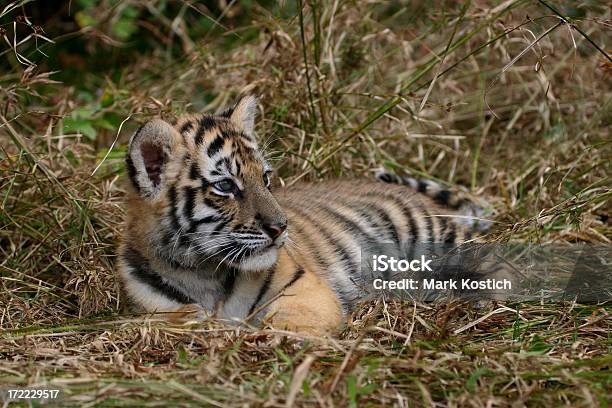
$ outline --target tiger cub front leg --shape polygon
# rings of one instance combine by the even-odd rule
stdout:
[[[343,319],[341,307],[336,295],[328,283],[322,278],[306,267],[292,262],[283,262],[282,256],[275,272],[277,276],[272,280],[271,289],[270,293],[275,295],[271,298],[272,302],[268,307],[264,321],[270,321],[274,328],[316,335],[322,335],[331,334],[339,329]]]

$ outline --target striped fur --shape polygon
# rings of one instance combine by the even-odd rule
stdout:
[[[361,272],[361,251],[373,252],[387,244],[409,249],[421,243],[442,242],[452,244],[462,242],[471,236],[469,231],[456,220],[457,211],[411,188],[402,180],[390,180],[393,184],[362,180],[345,180],[297,185],[272,192],[269,185],[269,167],[258,148],[253,129],[256,100],[246,96],[222,115],[194,115],[181,118],[172,125],[160,120],[151,121],[139,129],[130,141],[126,163],[132,187],[128,195],[126,227],[119,254],[119,269],[128,297],[136,308],[148,312],[170,312],[180,316],[215,316],[231,320],[268,320],[276,327],[315,333],[327,333],[339,327],[344,317],[364,295]]]
[[[409,177],[404,177],[385,171],[379,171],[375,174],[377,179],[386,183],[402,184],[410,187],[418,192],[426,195],[432,199],[439,205],[455,210],[459,216],[454,220],[473,231],[484,232],[489,230],[492,225],[491,221],[485,219],[491,217],[492,210],[490,205],[482,199],[477,203],[470,199],[460,192],[456,191],[452,191],[443,187],[434,181]]]

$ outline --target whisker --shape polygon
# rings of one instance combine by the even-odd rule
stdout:
[[[215,269],[215,273],[216,272],[223,262],[237,250],[240,250],[240,247],[237,247],[232,250],[220,261]]]
[[[207,260],[217,255],[222,253],[230,248],[232,246],[227,246],[229,247],[225,247],[216,252],[212,254],[200,261],[197,265],[198,267],[202,264]]]

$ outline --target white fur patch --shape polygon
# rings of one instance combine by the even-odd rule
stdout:
[[[273,246],[259,253],[253,255],[243,260],[238,264],[236,266],[238,269],[244,272],[256,272],[265,270],[270,268],[274,266],[277,261],[278,257],[278,249]]]
[[[140,282],[138,280],[131,276],[129,266],[124,265],[121,269],[125,284],[125,288],[131,299],[145,310],[148,312],[153,312],[174,311],[178,309],[183,305],[160,294],[148,285]]]

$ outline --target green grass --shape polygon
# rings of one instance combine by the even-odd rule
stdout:
[[[249,90],[261,96],[257,131],[273,160],[279,185],[339,177],[370,177],[373,169],[381,167],[438,181],[475,197],[485,197],[492,205],[495,227],[488,240],[524,243],[611,243],[612,229],[610,218],[612,89],[609,35],[605,25],[611,12],[604,2],[567,3],[541,1],[477,2],[406,2],[238,1],[224,8],[213,2],[80,1],[15,3],[0,15],[0,32],[12,41],[15,22],[18,48],[3,42],[0,57],[0,387],[33,385],[63,390],[62,406],[316,405],[353,406],[609,406],[612,393],[612,308],[608,305],[584,305],[571,302],[474,305],[460,302],[429,304],[380,300],[363,305],[336,339],[308,338],[268,328],[237,328],[213,321],[194,326],[175,326],[124,313],[122,294],[112,267],[123,215],[123,157],[128,138],[140,122],[156,115],[168,119],[184,112],[217,111],[230,104],[239,93]]]

